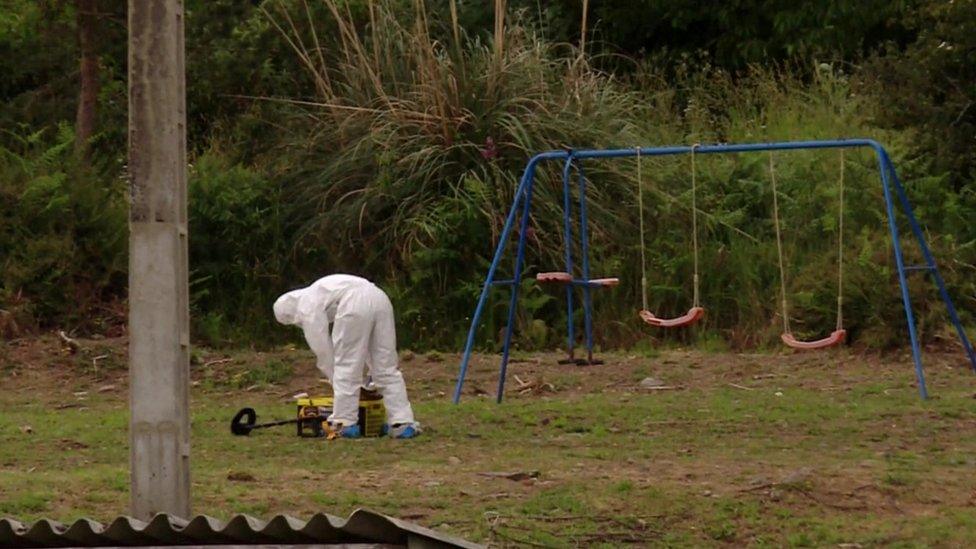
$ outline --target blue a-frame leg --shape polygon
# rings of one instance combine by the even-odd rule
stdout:
[[[572,230],[572,218],[570,177],[573,164],[573,157],[571,153],[566,159],[562,173],[563,193],[564,206],[563,211],[565,254],[565,272],[572,276],[574,269],[572,254],[573,245]],[[574,285],[568,283],[565,288],[567,308],[567,363],[575,363],[574,349],[575,345],[574,322],[575,315],[573,303]]]
[[[569,179],[571,166],[575,163],[579,172],[580,209],[583,279],[575,282],[567,289],[569,348],[571,353],[574,344],[572,329],[572,286],[578,283],[583,286],[585,323],[588,350],[592,359],[592,340],[589,291],[588,238],[586,226],[585,178],[578,164],[585,159],[610,159],[636,156],[638,149],[607,149],[609,150],[552,151],[538,154],[529,160],[518,187],[471,321],[453,398],[454,403],[459,402],[473,347],[475,336],[490,288],[497,285],[511,285],[508,318],[503,345],[497,400],[502,401],[519,288],[524,260],[525,238],[530,211],[535,169],[540,162],[561,159],[564,163],[564,226],[567,248],[571,246]],[[907,283],[907,273],[923,269],[931,274],[975,373],[976,355],[963,327],[902,185],[885,149],[877,141],[866,139],[838,140],[656,147],[639,149],[641,156],[657,156],[687,154],[722,154],[766,151],[868,147],[873,149],[877,156],[889,227],[891,233],[919,392],[922,398],[928,398],[915,320]],[[893,188],[926,263],[919,266],[905,266],[896,218]],[[511,234],[520,207],[522,211],[517,243],[513,280],[496,280],[497,269]],[[573,269],[571,250],[566,251],[566,270],[571,274]]]
[[[587,364],[594,364],[593,351],[592,312],[591,283],[591,276],[589,258],[589,240],[586,191],[586,178],[581,165],[577,160],[579,196],[581,253],[582,257],[582,278],[581,283],[584,302],[584,324],[587,352]]]
[[[926,264],[923,268],[931,274],[941,297],[945,304],[951,321],[964,348],[970,361],[971,367],[976,374],[976,353],[963,327],[953,302],[949,294],[927,243],[920,225],[915,216],[904,188],[901,183],[896,171],[886,152],[882,150],[885,164],[890,172],[891,178],[911,229],[916,239]],[[920,365],[922,361],[918,360],[915,364]]]
[[[590,278],[588,218],[587,218],[586,179],[582,167],[576,160],[573,152],[569,151],[562,170],[565,272],[573,278],[574,266],[573,259],[572,204],[571,181],[572,169],[575,165],[578,176],[578,199],[582,272],[582,279],[572,278],[572,282],[567,284],[565,289],[567,308],[567,358],[558,362],[588,365],[599,363],[593,359],[593,332],[591,286],[588,282]],[[575,359],[575,325],[574,294],[576,286],[581,286],[583,293],[584,332],[587,357],[584,361]]]

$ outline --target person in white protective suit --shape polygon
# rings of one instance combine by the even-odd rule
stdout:
[[[367,363],[372,382],[383,397],[391,436],[398,438],[411,438],[420,432],[407,396],[406,386],[398,362],[393,308],[388,296],[370,281],[353,275],[336,274],[323,277],[307,287],[288,292],[278,298],[273,307],[276,320],[282,324],[299,326],[316,358],[316,366],[332,384],[334,393],[333,413],[328,418],[329,423],[338,429],[341,437],[359,438],[358,409],[360,390],[363,386]]]

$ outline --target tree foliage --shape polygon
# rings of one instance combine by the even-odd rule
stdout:
[[[701,9],[701,2],[651,0],[590,2],[586,52],[580,52],[581,1],[510,0],[502,33],[495,30],[495,4],[454,0],[186,0],[188,130],[190,141],[191,288],[197,336],[211,343],[273,339],[267,306],[277,293],[338,269],[380,280],[396,301],[403,341],[412,346],[457,346],[522,168],[530,154],[543,149],[699,142],[876,136],[890,145],[935,245],[967,320],[976,312],[973,284],[976,259],[976,114],[975,1],[762,2],[735,0]],[[0,221],[0,309],[16,312],[22,326],[100,328],[125,293],[125,16],[122,3],[97,0],[99,96],[91,165],[83,166],[64,151],[78,103],[79,63],[76,3],[66,0],[9,0],[0,11],[0,153],[0,191],[4,216]],[[710,273],[702,288],[710,307],[706,330],[743,346],[775,340],[775,284],[767,175],[763,157],[702,161],[703,261]],[[822,281],[835,268],[836,158],[801,154],[777,160],[785,195],[790,290],[800,329],[812,333],[831,323],[833,286]],[[852,333],[863,342],[887,346],[899,337],[900,313],[872,163],[855,155],[847,160],[851,178],[847,233]],[[589,169],[594,265],[625,280],[621,288],[598,299],[602,337],[609,344],[629,344],[644,335],[630,319],[639,292],[634,165],[594,163]],[[652,305],[665,312],[686,307],[691,261],[688,251],[688,166],[680,159],[649,168],[650,259],[654,272]],[[539,177],[528,257],[530,269],[553,269],[561,260],[561,201],[557,173],[543,170]],[[520,345],[553,346],[566,321],[557,296],[527,282],[520,317]],[[940,326],[941,313],[920,286],[913,286],[927,335]],[[488,304],[487,340],[501,325],[502,298]]]

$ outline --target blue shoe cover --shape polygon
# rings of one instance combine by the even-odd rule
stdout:
[[[361,438],[362,434],[360,428],[358,424],[354,424],[352,425],[344,426],[339,433],[340,438],[350,438],[352,439]]]
[[[390,433],[393,439],[408,439],[416,437],[420,434],[420,430],[413,424],[402,424],[400,425],[396,425],[392,427]]]

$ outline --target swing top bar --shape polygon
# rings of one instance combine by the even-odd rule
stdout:
[[[640,156],[661,156],[683,154],[689,154],[694,150],[695,154],[726,153],[787,150],[869,147],[874,149],[879,155],[888,156],[881,144],[872,139],[856,138],[856,139],[754,143],[740,144],[703,144],[695,145],[640,148]],[[530,162],[537,162],[542,160],[575,158],[576,159],[590,159],[631,157],[637,155],[637,148],[622,149],[550,151],[537,154]]]

